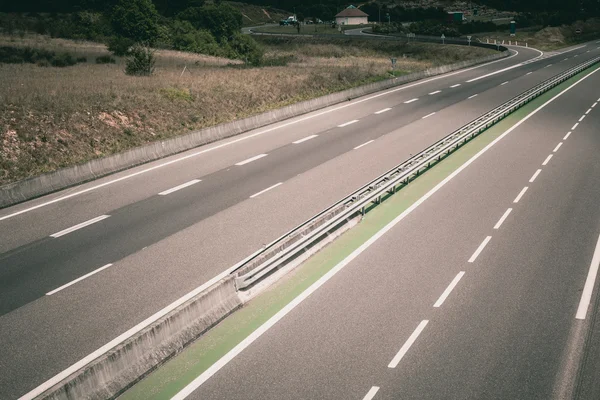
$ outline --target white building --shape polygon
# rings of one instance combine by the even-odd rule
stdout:
[[[335,16],[337,25],[353,25],[368,24],[368,14],[367,14],[352,5],[342,11]]]

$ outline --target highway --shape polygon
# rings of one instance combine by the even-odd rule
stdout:
[[[0,398],[14,398],[27,392],[195,288],[214,278],[248,255],[359,186],[471,120],[517,94],[554,75],[599,54],[598,44],[592,43],[584,47],[577,46],[561,54],[541,54],[533,49],[518,48],[511,58],[483,66],[428,79],[338,105],[132,169],[111,176],[0,211],[0,320],[1,352]]]
[[[483,398],[524,399],[597,399],[600,388],[597,378],[599,331],[597,327],[597,281],[589,277],[600,261],[600,166],[598,162],[600,110],[600,73],[595,73],[497,140],[443,186],[438,186],[429,198],[366,247],[354,252],[350,261],[329,278],[294,307],[286,309],[274,325],[243,347],[229,362],[220,363],[214,374],[202,377],[175,399],[237,399],[479,399]]]

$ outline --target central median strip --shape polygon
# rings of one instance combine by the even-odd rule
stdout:
[[[536,107],[534,102],[500,122],[496,121],[484,136],[476,136],[465,145],[457,146],[460,150],[443,158],[444,162],[417,179],[394,196],[390,195],[382,205],[371,209],[358,228],[349,231],[323,249],[316,257],[309,259],[283,282],[264,292],[227,318],[223,317],[211,320],[217,325],[206,331],[200,329],[201,337],[180,354],[123,395],[123,399],[134,398],[146,399],[157,398],[170,398],[210,369],[214,374],[224,363],[216,364],[220,360],[225,360],[235,354],[229,353],[260,327],[262,332],[281,318],[355,257],[385,233],[504,136],[553,100],[574,86],[577,82],[565,89],[554,88],[540,99],[552,98],[523,118],[523,114]],[[90,385],[90,380],[96,379],[94,369],[79,368],[83,375],[70,375],[77,378],[61,385],[53,378],[56,389],[72,391],[80,386]],[[107,352],[105,359],[120,363],[118,346],[117,351]],[[96,385],[106,384],[108,377],[103,373],[97,377],[103,380]],[[102,360],[97,360],[99,367],[105,368]],[[237,310],[240,306],[231,304],[231,310]],[[179,307],[189,307],[182,300]],[[512,122],[517,124],[505,132]],[[225,281],[232,288],[232,279]],[[572,81],[579,81],[582,77],[575,77]],[[216,280],[214,290],[220,286]],[[234,296],[228,292],[223,296]],[[137,340],[132,337],[129,344]],[[274,321],[270,319],[278,315]],[[146,331],[152,331],[147,326]]]

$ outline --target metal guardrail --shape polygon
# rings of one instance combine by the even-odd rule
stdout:
[[[517,109],[549,90],[582,71],[600,62],[599,56],[557,75],[527,90],[457,130],[353,192],[277,239],[249,257],[233,273],[240,273],[235,282],[238,289],[247,288],[294,258],[305,249],[318,242],[330,232],[336,229],[347,221],[357,216],[373,203],[379,203],[388,193],[393,194],[398,188],[407,184],[421,173],[482,132]],[[249,271],[244,271],[244,267],[254,260],[260,260],[260,263]],[[295,236],[300,238],[288,245],[285,243]],[[261,261],[259,257],[270,252],[274,253]],[[282,247],[281,251],[275,250]]]

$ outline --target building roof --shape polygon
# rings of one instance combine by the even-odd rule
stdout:
[[[349,7],[343,10],[334,17],[368,17],[368,14],[353,6],[349,6]]]

